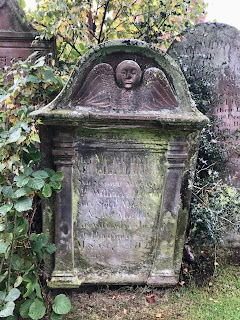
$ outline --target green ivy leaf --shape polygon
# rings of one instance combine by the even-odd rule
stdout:
[[[29,317],[30,317],[35,320],[42,319],[43,316],[45,315],[46,309],[42,301],[38,299],[32,303],[29,309]]]
[[[0,300],[3,301],[4,301],[5,297],[5,293],[2,291],[0,291]]]
[[[48,173],[44,170],[40,170],[35,172],[31,175],[35,178],[41,179],[45,179],[49,177]]]
[[[20,289],[14,288],[12,288],[9,292],[6,298],[5,297],[5,301],[10,302],[12,302],[18,299],[21,293],[19,290]]]
[[[8,271],[6,271],[1,275],[0,276],[0,283],[4,281],[8,274]],[[0,295],[0,299],[1,301],[1,297]],[[4,295],[5,297],[5,294]]]
[[[61,172],[59,171],[57,172],[49,178],[51,179],[49,180],[53,181],[57,181],[58,182],[63,180],[64,176],[65,175]]]
[[[18,254],[14,254],[12,258],[12,269],[15,270],[21,270],[23,266],[24,262],[24,259],[19,256]]]
[[[37,234],[36,233],[32,233],[30,236],[30,241],[36,241],[37,239]]]
[[[45,249],[44,247],[44,251],[48,254],[52,254],[56,251],[56,247],[55,244],[51,243],[53,244],[49,244]]]
[[[26,195],[27,192],[26,191],[24,188],[21,188],[17,190],[14,194],[14,198],[19,198],[25,195]]]
[[[13,206],[13,204],[6,204],[0,207],[0,214],[4,215],[8,212],[10,211]]]
[[[50,185],[49,184],[45,184],[42,190],[42,194],[44,198],[48,198],[51,197],[52,193],[52,189]]]
[[[45,79],[44,82],[51,82],[56,83],[57,81],[55,78],[54,73],[50,70],[46,70],[44,74],[45,75]]]
[[[57,314],[54,312],[53,311],[50,315],[50,319],[53,320],[62,320],[63,319],[63,315]]]
[[[45,183],[44,180],[36,178],[31,178],[33,179],[30,179],[27,185],[29,187],[33,189],[34,190],[39,190],[43,187]]]
[[[33,301],[29,299],[25,301],[21,304],[20,309],[20,313],[21,317],[25,319],[28,318],[29,318],[29,309],[31,305],[33,302]]]
[[[32,135],[31,133],[31,140],[36,142],[40,143],[40,139],[38,134],[37,133],[33,133]]]
[[[25,196],[20,198],[19,199],[14,205],[14,208],[19,212],[21,212],[29,210],[32,208],[32,199],[31,199],[28,197]]]
[[[70,311],[71,307],[71,302],[69,298],[64,294],[60,294],[55,297],[54,302],[52,307],[54,312],[57,314],[62,314],[60,315],[66,314]]]
[[[17,141],[21,136],[21,132],[22,132],[21,128],[17,128],[19,129],[13,130],[13,131],[9,136],[8,143],[12,143]]]
[[[0,317],[7,317],[13,315],[13,312],[15,307],[15,303],[11,301],[9,302],[7,302],[0,310]]]
[[[15,182],[16,180],[16,185],[21,188],[22,187],[26,185],[28,183],[29,179],[29,178],[24,175],[18,175],[20,176],[15,176],[14,179]]]
[[[26,4],[25,0],[20,0],[20,5],[22,9],[25,9],[26,5]]]
[[[39,252],[47,242],[48,241],[48,237],[44,234],[40,234],[32,245],[32,248],[34,252]]]
[[[30,76],[27,76],[26,80],[27,82],[38,83],[42,82],[42,79],[37,76],[33,75],[28,75]]]
[[[28,176],[32,174],[33,170],[31,167],[25,167],[24,171],[24,175]]]
[[[2,192],[5,198],[13,198],[14,192],[13,188],[11,187],[13,186],[5,186],[2,188]]]
[[[28,282],[30,283],[27,283],[26,287],[27,291],[26,292],[23,296],[23,298],[26,298],[30,296],[34,289],[33,286],[32,282]]]
[[[14,284],[15,289],[16,288],[22,283],[23,279],[21,276],[18,276]]]
[[[46,168],[43,170],[47,172],[49,177],[50,177],[55,174],[55,171],[54,170],[49,168]]]
[[[4,242],[0,242],[0,254],[1,254],[5,253],[8,247],[8,245]]]
[[[54,190],[59,191],[61,190],[62,186],[60,182],[52,181],[51,180],[49,184]]]

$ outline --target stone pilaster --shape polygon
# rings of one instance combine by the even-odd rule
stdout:
[[[174,264],[176,234],[177,228],[178,215],[182,177],[183,172],[187,158],[186,148],[187,146],[186,142],[181,140],[174,140],[170,142],[167,155],[167,173],[165,179],[165,184],[159,221],[159,225],[158,233],[156,237],[156,244],[153,265],[148,282],[151,285],[163,285],[164,283],[167,285],[175,284],[178,279],[178,275],[175,275],[175,268]]]
[[[81,283],[78,279],[74,271],[74,252],[73,229],[72,199],[72,175],[73,167],[74,145],[71,133],[57,132],[54,139],[54,146],[52,152],[55,166],[57,171],[63,172],[64,176],[62,183],[62,190],[56,195],[55,216],[55,242],[56,246],[55,259],[55,265],[51,280],[48,285],[52,288],[56,288],[60,287],[71,288],[79,287]]]

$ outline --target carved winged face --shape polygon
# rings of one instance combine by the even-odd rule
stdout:
[[[118,64],[118,65],[116,69],[116,76],[117,82],[119,86],[129,90],[137,86],[141,79],[142,73],[140,66],[134,61],[132,60],[125,60]]]

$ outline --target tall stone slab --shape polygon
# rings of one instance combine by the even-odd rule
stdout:
[[[215,101],[213,106],[209,106],[220,120],[219,129],[224,131],[232,136],[239,129],[240,121],[240,31],[233,27],[225,24],[217,23],[203,23],[194,27],[182,34],[182,38],[180,42],[174,42],[168,50],[168,54],[172,56],[180,65],[187,79],[190,78],[200,83],[204,79],[208,80],[211,85],[209,88],[214,97]],[[231,177],[236,176],[236,183],[240,185],[240,159],[236,153],[232,153],[232,155],[228,165],[231,171]],[[229,145],[239,144],[239,140],[232,139],[227,141]]]
[[[50,236],[54,234],[57,249],[54,257],[52,277],[49,286],[53,288],[77,287],[81,284],[147,284],[156,286],[173,285],[178,281],[186,225],[187,221],[190,192],[187,183],[193,173],[198,143],[199,131],[207,120],[195,107],[190,97],[187,84],[178,66],[170,57],[156,48],[139,41],[130,39],[108,42],[92,49],[80,60],[65,87],[56,99],[41,110],[40,116],[43,122],[41,133],[44,166],[52,167],[62,171],[64,175],[62,190],[53,202],[44,201],[43,206],[44,229]]]
[[[20,60],[24,60],[31,54],[35,51],[39,52],[38,56],[46,55],[51,52],[54,54],[55,48],[54,41],[41,41],[35,44],[32,44],[35,38],[38,34],[34,28],[30,24],[25,21],[26,19],[25,15],[23,11],[16,0],[1,0],[0,3],[0,68],[11,65],[15,61]]]

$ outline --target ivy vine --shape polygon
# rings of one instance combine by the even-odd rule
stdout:
[[[45,319],[58,320],[62,319],[64,314],[68,313],[71,307],[70,299],[64,294],[57,295],[51,305],[46,296],[46,292],[43,286],[44,271],[42,262],[45,256],[53,254],[56,249],[54,244],[48,242],[48,238],[45,234],[36,232],[33,226],[34,218],[41,199],[51,197],[52,193],[60,191],[63,174],[47,168],[39,168],[40,155],[39,148],[40,141],[37,127],[42,122],[34,118],[38,107],[54,98],[64,84],[60,75],[53,67],[46,65],[44,56],[36,60],[36,52],[25,61],[16,62],[10,67],[2,71],[0,78],[0,146],[1,150],[0,157],[0,318],[8,320],[31,319]]]

